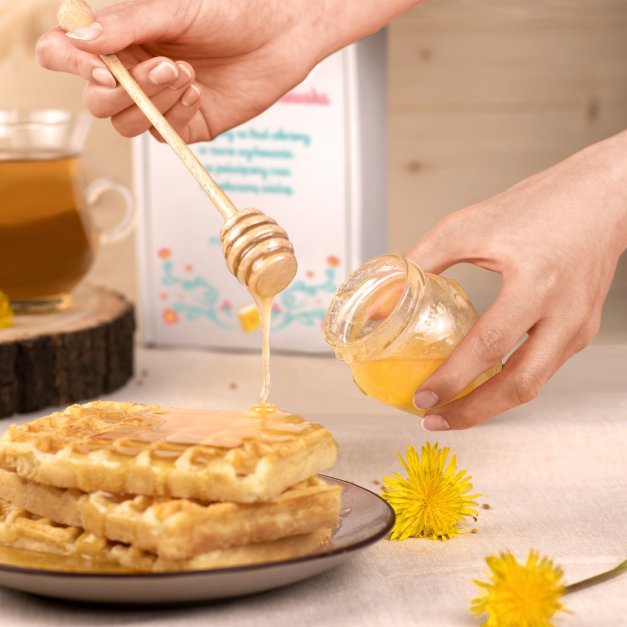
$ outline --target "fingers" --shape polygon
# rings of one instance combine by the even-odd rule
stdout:
[[[182,138],[187,143],[191,143],[195,139],[191,134],[190,124],[199,111],[202,102],[200,89],[195,85],[191,85],[186,91],[181,98],[170,110],[165,113],[165,118]],[[164,140],[153,127],[150,131],[153,136],[160,141]]]
[[[174,19],[173,11],[177,10],[176,3],[161,2],[157,9],[150,0],[136,0],[106,7],[96,13],[96,22],[67,33],[67,37],[77,49],[99,55],[116,53],[133,44],[170,38],[187,27],[187,20],[180,18]]]
[[[161,3],[156,11],[149,0],[135,0],[104,8],[96,14],[96,22],[66,34],[59,27],[45,34],[39,41],[37,47],[38,62],[47,69],[72,73],[107,86],[114,86],[112,75],[106,76],[108,71],[97,55],[120,52],[134,43],[139,43],[171,37],[188,26],[189,20],[183,16],[173,20],[173,12],[176,8],[175,3]],[[100,68],[99,72],[94,77],[95,68]]]
[[[500,372],[467,396],[442,407],[435,409],[423,419],[423,427],[427,430],[465,429],[485,422],[499,414],[518,405],[531,401],[536,397],[544,385],[558,369],[575,351],[570,345],[570,335],[561,335],[553,325],[544,324],[531,331],[528,339],[512,355]]]
[[[61,71],[77,75],[89,81],[94,80],[93,71],[98,69],[113,80],[108,83],[115,85],[115,80],[106,68],[103,61],[98,56],[76,49],[62,31],[57,28],[43,35],[37,43],[36,52],[38,63],[44,68],[55,71]]]
[[[163,98],[156,97],[153,101],[164,116],[177,131],[181,131],[193,117],[201,105],[200,90],[196,85],[189,85],[181,95],[181,91],[170,92],[173,95],[165,94]],[[152,128],[151,123],[138,108],[134,106],[121,112],[112,118],[112,124],[119,133],[126,137],[134,137]]]
[[[194,79],[193,68],[188,64],[182,62],[176,63],[164,57],[157,57],[138,64],[130,70],[130,73],[144,91],[161,111],[166,111],[173,105],[180,96],[182,92]],[[133,102],[121,85],[113,89],[91,84],[84,89],[84,102],[89,111],[96,117],[101,118],[113,117],[132,106]],[[139,118],[139,111],[135,107],[136,114]]]
[[[37,52],[40,64],[49,69],[74,73],[89,81],[84,92],[84,102],[88,109],[95,117],[102,118],[111,117],[114,126],[123,136],[132,137],[151,129],[150,123],[132,101],[123,88],[119,86],[100,58],[74,48],[65,35],[58,28],[46,34],[39,42]],[[157,107],[178,131],[189,135],[185,127],[196,114],[201,104],[201,91],[193,83],[195,76],[194,69],[190,64],[180,61],[176,63],[164,57],[156,57],[137,63],[129,72]],[[132,63],[134,59],[126,59]]]
[[[540,304],[532,301],[528,293],[518,282],[513,290],[504,286],[497,299],[450,355],[444,364],[429,377],[418,390],[414,398],[414,405],[420,409],[427,409],[449,401],[479,376],[502,360],[514,347],[519,340],[537,321],[541,316]]]

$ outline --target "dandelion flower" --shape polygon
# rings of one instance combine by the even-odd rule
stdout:
[[[562,569],[546,557],[542,557],[531,549],[525,565],[519,564],[511,551],[501,552],[498,557],[488,557],[486,561],[490,569],[491,581],[487,582],[475,581],[476,585],[485,591],[484,595],[472,600],[471,611],[478,617],[486,616],[485,627],[547,627],[551,625],[550,620],[557,611],[564,609],[560,600],[565,591]]]
[[[422,537],[436,539],[449,539],[462,532],[458,524],[465,518],[476,518],[478,511],[477,504],[473,499],[480,495],[468,494],[472,489],[471,479],[464,470],[457,470],[455,455],[447,462],[449,448],[439,449],[438,444],[433,445],[426,443],[421,450],[421,455],[410,445],[407,450],[406,461],[398,454],[408,476],[403,477],[397,473],[383,479],[383,498],[389,503],[396,513],[396,520],[390,539],[404,540],[410,537]]]

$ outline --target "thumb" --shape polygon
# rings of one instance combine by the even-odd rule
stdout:
[[[95,13],[95,21],[90,24],[76,28],[66,33],[76,48],[97,55],[118,53],[131,45],[173,37],[188,25],[181,23],[180,15],[175,18],[171,5],[175,3],[152,0],[133,0],[110,6]]]
[[[460,210],[449,215],[418,241],[409,251],[406,256],[428,273],[439,274],[455,264],[466,262],[475,264],[490,270],[498,271],[490,253],[490,249],[480,229],[477,233],[477,222],[470,210]]]
[[[470,253],[467,249],[468,239],[460,228],[456,215],[452,214],[439,223],[419,240],[405,255],[428,273],[439,274],[451,266],[461,262],[467,261]]]

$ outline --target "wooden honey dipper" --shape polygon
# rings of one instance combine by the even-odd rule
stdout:
[[[285,231],[271,218],[256,209],[247,209],[239,211],[183,140],[176,132],[137,83],[116,55],[108,54],[100,56],[109,69],[134,102],[177,155],[212,201],[225,220],[220,233],[223,252],[230,270],[252,293],[265,297],[274,296],[287,287],[294,277],[297,269],[293,247]],[[57,19],[61,28],[67,32],[93,23],[95,18],[90,7],[85,0],[64,0],[58,12]]]

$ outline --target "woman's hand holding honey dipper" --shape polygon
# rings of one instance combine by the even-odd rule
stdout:
[[[286,233],[271,219],[258,210],[250,209],[238,211],[229,198],[215,181],[137,81],[115,53],[100,54],[100,59],[115,78],[146,119],[169,145],[210,198],[225,220],[220,234],[224,253],[229,269],[249,290],[260,306],[269,307],[271,298],[287,287],[296,273],[296,262],[291,244]],[[58,11],[58,21],[63,32],[74,33],[95,27],[95,16],[86,0],[64,0]]]
[[[443,365],[422,384],[413,401],[416,407],[428,410],[422,425],[429,430],[461,429],[479,424],[510,408],[532,399],[560,366],[589,342],[599,328],[601,311],[620,256],[627,246],[627,133],[622,133],[592,146],[495,197],[452,214],[418,242],[408,256],[429,272],[438,273],[459,262],[472,263],[501,274],[504,283],[497,299]],[[57,28],[43,37],[38,50],[40,62],[47,68],[78,74],[88,80],[84,101],[95,116],[110,117],[120,133],[129,137],[148,130],[159,136],[114,80],[97,55],[116,52],[186,142],[206,140],[257,115],[303,79],[328,54],[371,33],[419,2],[412,0],[341,2],[337,1],[245,2],[133,0],[98,11],[96,22],[65,35]],[[527,339],[517,348],[499,373],[465,397],[442,406],[482,372],[502,360],[526,335]],[[372,316],[383,316],[384,306]]]
[[[241,0],[227,2],[194,0],[131,0],[109,6],[95,12],[96,22],[76,29],[67,36],[61,28],[54,28],[40,39],[37,51],[40,64],[49,69],[73,73],[87,80],[84,95],[85,105],[95,117],[111,119],[115,129],[128,138],[148,130],[159,139],[159,135],[108,70],[98,55],[116,53],[138,83],[185,141],[190,143],[209,139],[254,117],[303,80],[317,63],[334,51],[381,28],[388,21],[416,3],[407,0],[388,2],[389,7],[378,7],[374,18],[368,17],[364,2],[336,3],[303,0],[252,2]],[[352,11],[350,30],[341,25]],[[368,1],[373,7],[380,3]]]

